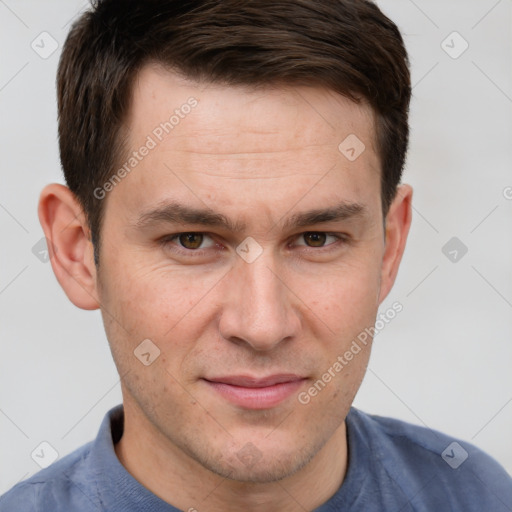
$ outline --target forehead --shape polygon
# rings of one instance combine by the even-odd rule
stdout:
[[[284,142],[289,149],[296,149],[304,144],[336,144],[342,136],[352,133],[356,134],[373,148],[375,123],[372,109],[363,101],[358,104],[326,88],[306,86],[276,85],[253,87],[244,85],[230,86],[208,82],[200,83],[182,77],[156,64],[147,64],[139,73],[133,87],[128,127],[134,138],[152,132],[156,122],[160,124],[169,121],[175,112],[180,120],[172,127],[172,137],[167,138],[166,143],[171,146],[174,139],[179,138],[180,149],[185,150],[190,147],[196,152],[202,146],[204,152],[213,147],[218,153],[220,149],[234,153],[240,152],[240,145],[251,146],[257,152],[282,148]],[[181,123],[187,103],[193,97],[200,105],[185,123]],[[218,141],[222,141],[222,148],[218,148]],[[296,142],[295,146],[289,145],[292,140]]]
[[[130,204],[131,212],[146,210],[152,205],[180,197],[182,203],[184,193],[191,202],[216,204],[218,212],[221,206],[245,208],[250,200],[264,208],[274,208],[286,198],[296,200],[308,189],[315,189],[301,201],[313,208],[335,194],[337,199],[361,203],[364,198],[380,202],[380,170],[375,144],[373,112],[365,103],[357,104],[329,90],[303,86],[288,86],[256,88],[193,82],[156,65],[148,65],[142,69],[134,83],[131,106],[127,122],[128,131],[127,150],[124,163],[144,146],[150,147],[130,170],[128,178],[123,180],[112,195]],[[363,151],[355,160],[342,152],[348,150]],[[374,204],[376,212],[381,204]]]

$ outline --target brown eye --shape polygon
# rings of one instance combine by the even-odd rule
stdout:
[[[321,247],[325,244],[327,236],[327,234],[326,233],[318,232],[308,232],[303,234],[304,238],[304,239],[309,246],[314,247]]]
[[[198,249],[201,245],[203,241],[204,236],[200,233],[183,233],[179,235],[179,241],[182,246],[187,249]]]

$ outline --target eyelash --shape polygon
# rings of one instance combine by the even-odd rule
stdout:
[[[212,249],[216,249],[214,246],[206,249],[187,249],[170,243],[182,236],[183,234],[198,234],[205,235],[213,239],[213,238],[208,232],[198,232],[192,231],[190,232],[181,232],[167,235],[159,240],[159,241],[163,247],[173,246],[172,251],[182,255],[191,256],[204,256],[206,252]],[[337,238],[337,241],[321,247],[312,247],[305,245],[300,245],[308,252],[312,251],[317,252],[326,252],[338,247],[340,242],[346,244],[350,242],[350,236],[343,233],[335,233],[320,231],[307,231],[296,235],[294,239],[298,238],[306,234],[323,234]]]

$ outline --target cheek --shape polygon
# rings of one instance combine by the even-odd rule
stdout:
[[[172,375],[181,375],[187,370],[181,366],[191,357],[197,341],[212,320],[211,315],[212,305],[206,298],[215,296],[215,286],[223,276],[222,272],[200,273],[192,268],[173,269],[170,265],[148,265],[135,259],[123,258],[113,252],[108,261],[104,261],[102,283],[100,294],[105,330],[120,374],[133,369],[144,381],[150,374],[156,379],[153,387],[157,388],[163,383],[173,381],[165,373],[159,377],[160,385],[154,374],[155,368],[166,369]],[[146,368],[134,356],[134,352],[142,341],[148,339],[156,346],[155,353],[159,354],[156,364]],[[151,368],[151,372],[144,371]]]
[[[199,273],[184,269],[173,268],[169,265],[149,265],[135,261],[131,264],[127,262],[121,262],[115,266],[110,267],[105,283],[101,299],[105,306],[111,308],[122,321],[127,330],[136,332],[149,336],[160,338],[182,322],[186,322],[189,312],[193,311],[219,279],[216,273]]]
[[[306,280],[301,279],[301,296],[306,297],[305,301],[310,307],[313,313],[323,320],[334,332],[342,334],[344,339],[373,324],[378,309],[378,296],[380,277],[379,268],[375,261],[371,263],[362,261],[356,264],[339,265],[334,268],[331,266],[326,275],[317,275]]]

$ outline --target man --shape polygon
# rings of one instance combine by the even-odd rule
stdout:
[[[496,462],[470,444],[396,420],[368,415],[351,407],[368,363],[377,310],[393,286],[411,222],[412,188],[400,183],[408,141],[408,110],[411,92],[406,50],[396,26],[371,2],[351,0],[189,0],[103,0],[76,22],[64,46],[58,73],[59,127],[61,159],[68,187],[51,184],[40,195],[39,216],[51,250],[54,273],[71,301],[81,309],[101,309],[110,346],[121,378],[123,404],[108,413],[95,440],[17,486],[0,499],[0,511],[324,511],[512,510],[512,480]]]

